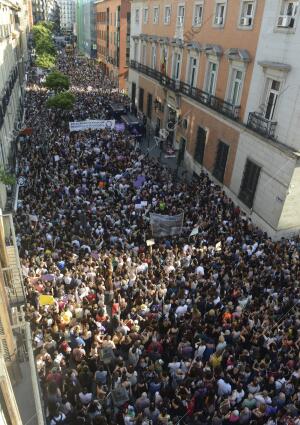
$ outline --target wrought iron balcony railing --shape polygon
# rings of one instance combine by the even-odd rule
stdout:
[[[157,80],[160,84],[173,91],[179,93],[186,95],[198,102],[205,105],[218,112],[234,120],[239,120],[240,110],[240,106],[234,105],[208,93],[181,81],[173,79],[169,77],[157,70],[151,68],[145,65],[139,63],[135,61],[131,61],[131,68],[132,68],[152,78]]]
[[[275,132],[277,124],[277,122],[270,120],[267,119],[260,114],[255,112],[251,112],[250,114],[249,112],[248,118],[247,127],[251,129],[265,137],[269,139],[274,139],[275,137]]]

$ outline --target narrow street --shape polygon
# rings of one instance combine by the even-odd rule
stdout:
[[[26,126],[33,129],[32,136],[24,137],[19,155],[19,174],[26,182],[20,189],[16,222],[16,230],[28,302],[27,317],[31,323],[37,365],[49,424],[54,425],[66,417],[69,424],[111,425],[212,424],[230,424],[234,416],[247,419],[243,424],[260,424],[262,402],[258,402],[249,410],[251,396],[269,390],[275,410],[280,408],[280,388],[271,379],[293,386],[292,396],[299,385],[299,318],[295,307],[300,298],[298,240],[274,242],[261,232],[207,175],[202,173],[197,180],[174,179],[175,160],[160,159],[170,167],[161,164],[153,139],[136,143],[136,135],[119,125],[111,130],[69,132],[69,121],[102,120],[112,119],[111,103],[122,104],[126,113],[130,106],[129,98],[115,89],[97,65],[63,53],[59,58],[59,69],[71,78],[71,90],[76,96],[75,108],[69,113],[56,113],[46,108],[45,103],[49,93],[31,73],[28,80],[26,103]],[[224,405],[229,393],[233,397]],[[299,409],[299,398],[293,402]]]

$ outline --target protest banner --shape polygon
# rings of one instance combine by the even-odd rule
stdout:
[[[115,120],[88,120],[84,121],[79,121],[69,122],[69,128],[70,132],[76,131],[93,130],[97,130],[104,129],[111,130],[115,128]]]
[[[182,230],[184,214],[182,213],[174,216],[157,214],[152,212],[150,215],[150,221],[153,237],[161,237],[179,235]]]

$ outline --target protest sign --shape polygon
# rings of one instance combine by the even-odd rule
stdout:
[[[154,237],[159,237],[172,236],[177,235],[181,233],[182,229],[184,214],[182,213],[174,216],[157,214],[152,212],[150,215],[150,221],[152,232]]]
[[[41,280],[46,281],[53,281],[54,279],[54,275],[52,274],[44,274],[41,276]]]
[[[124,405],[129,399],[128,393],[126,389],[124,387],[120,386],[119,386],[111,392],[114,405],[119,406],[119,407]]]
[[[40,306],[49,305],[53,305],[55,303],[54,298],[52,295],[43,295],[43,294],[39,296],[39,302]]]
[[[148,239],[150,240],[146,240],[146,245],[149,246],[153,246],[155,243],[156,242],[152,239]]]
[[[103,362],[105,364],[110,364],[115,358],[112,348],[109,346],[108,346],[100,349],[100,358]]]
[[[193,229],[190,234],[190,237],[198,234],[199,232],[199,227],[197,227]]]
[[[76,131],[93,130],[97,130],[104,129],[111,130],[115,128],[115,120],[88,120],[84,121],[79,121],[69,122],[69,128],[70,132]]]

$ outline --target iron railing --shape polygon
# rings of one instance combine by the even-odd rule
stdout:
[[[178,80],[173,79],[167,76],[159,71],[137,62],[132,60],[130,64],[131,68],[132,68],[156,80],[163,86],[175,92],[184,94],[184,95],[188,96],[198,102],[205,105],[218,112],[234,120],[239,120],[240,116],[240,107],[230,103],[210,94],[195,87],[192,87],[188,84]]]
[[[248,116],[247,127],[251,129],[265,137],[269,139],[274,139],[275,137],[275,132],[277,124],[277,122],[270,120],[267,119],[260,114],[255,112],[251,112]]]

